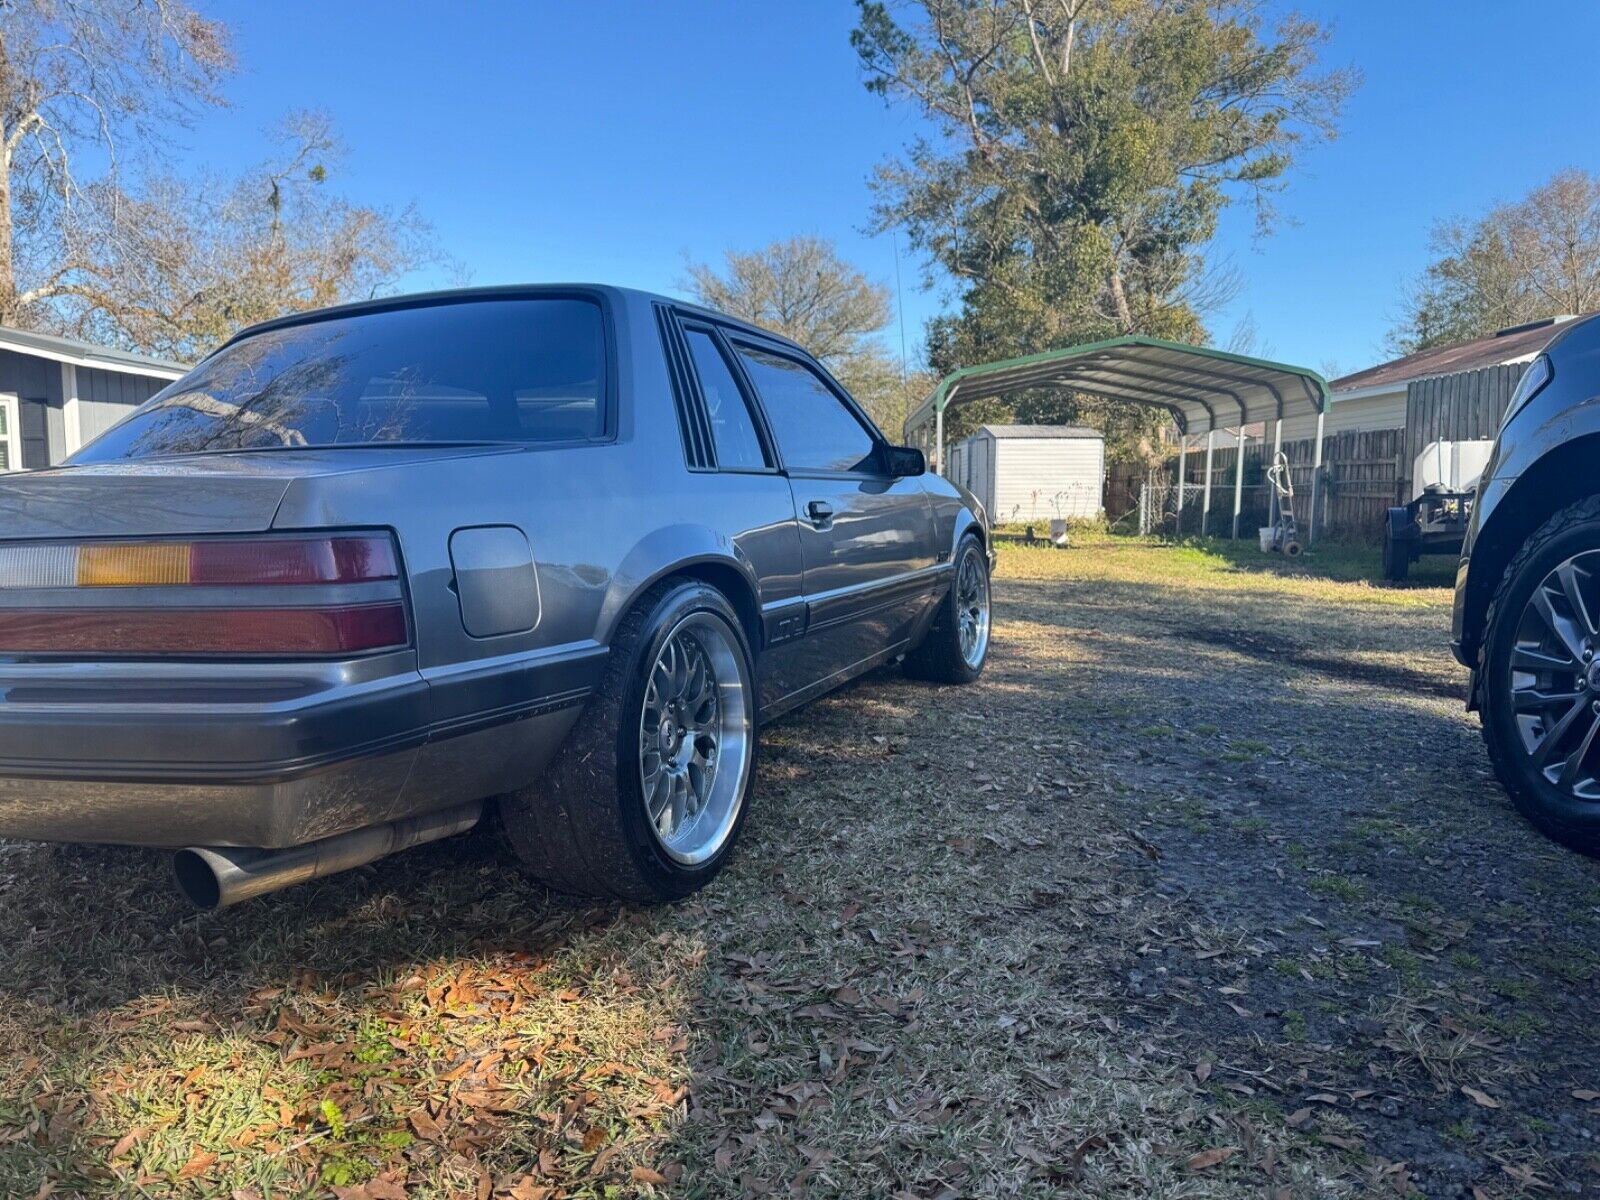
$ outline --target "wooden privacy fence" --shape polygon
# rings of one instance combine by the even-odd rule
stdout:
[[[1380,542],[1385,510],[1412,499],[1414,461],[1431,442],[1493,439],[1526,364],[1518,362],[1413,381],[1407,387],[1406,425],[1402,428],[1339,432],[1323,437],[1323,477],[1318,492],[1318,534],[1336,541]],[[1108,479],[1107,510],[1112,518],[1139,507],[1140,488],[1155,489],[1162,498],[1157,511],[1166,515],[1162,528],[1185,534],[1201,533],[1204,498],[1204,446],[1187,453],[1181,520],[1176,495],[1177,458],[1175,453],[1153,475],[1138,467],[1114,466]],[[1267,523],[1271,490],[1264,477],[1272,449],[1253,439],[1245,447],[1239,530],[1241,538],[1254,538],[1258,527]],[[1228,536],[1233,525],[1235,447],[1214,450],[1210,511],[1204,530],[1212,536]],[[1314,439],[1308,438],[1284,443],[1294,485],[1296,513],[1303,536],[1310,525]]]
[[[1431,442],[1493,439],[1526,364],[1501,365],[1414,381],[1407,386],[1406,429],[1401,475],[1409,500],[1412,471],[1417,458]]]

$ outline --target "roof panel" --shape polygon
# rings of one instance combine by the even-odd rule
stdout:
[[[999,438],[1078,439],[1104,439],[1101,432],[1085,426],[1067,425],[988,424],[978,427]]]
[[[1531,359],[1550,341],[1569,327],[1571,322],[1600,314],[1587,314],[1579,317],[1557,317],[1547,324],[1510,331],[1471,341],[1425,350],[1336,379],[1330,385],[1334,391],[1343,392],[1389,385],[1400,391],[1411,380]]]
[[[905,424],[906,437],[934,421],[939,412],[963,403],[1045,386],[1060,386],[1104,397],[1167,408],[1186,433],[1328,411],[1328,385],[1317,372],[1292,365],[1135,335],[965,368],[947,375]]]

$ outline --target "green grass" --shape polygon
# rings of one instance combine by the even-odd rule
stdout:
[[[1293,596],[1301,600],[1337,599],[1347,602],[1410,608],[1447,607],[1454,576],[1454,563],[1424,559],[1411,579],[1399,585],[1382,579],[1379,550],[1369,547],[1329,545],[1293,561],[1261,553],[1255,545],[1213,538],[1173,541],[1112,535],[1076,536],[1067,549],[999,541],[998,577],[1038,579],[1097,579],[1108,583],[1137,582],[1168,589],[1238,592],[1247,577],[1252,592]]]
[[[1367,895],[1366,885],[1361,880],[1335,873],[1315,876],[1309,883],[1310,890],[1319,895],[1352,903],[1362,901]]]
[[[1380,953],[1383,960],[1398,973],[1406,988],[1412,990],[1419,988],[1424,984],[1423,961],[1417,954],[1403,947],[1390,945],[1383,947]]]
[[[1284,560],[1278,555],[1262,555],[1258,546],[1244,541],[1210,538],[1196,540],[1192,543],[1240,570],[1269,570],[1308,573],[1334,580],[1367,583],[1397,590],[1453,586],[1456,567],[1455,555],[1426,556],[1413,564],[1407,580],[1399,584],[1382,577],[1381,547],[1328,542],[1312,547],[1298,560]]]

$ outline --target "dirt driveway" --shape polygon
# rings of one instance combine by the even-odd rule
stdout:
[[[1383,589],[1356,578],[1367,564],[1332,553],[1288,576],[1253,556],[1113,542],[1064,552],[1007,548],[1001,559],[993,665],[977,689],[933,689],[884,672],[766,732],[759,801],[736,864],[703,898],[662,911],[570,907],[518,882],[485,836],[445,844],[214,916],[190,916],[170,897],[158,855],[0,844],[0,1195],[433,1197],[698,1196],[1496,1196],[1600,1194],[1600,865],[1549,845],[1518,821],[1492,780],[1445,646],[1449,595],[1441,586]]]

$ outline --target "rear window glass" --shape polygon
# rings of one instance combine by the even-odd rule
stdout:
[[[158,394],[73,458],[81,463],[214,451],[392,443],[481,442],[535,443],[593,438],[604,432],[604,338],[601,309],[590,300],[547,298],[464,301],[369,313],[264,331],[228,347]]]

